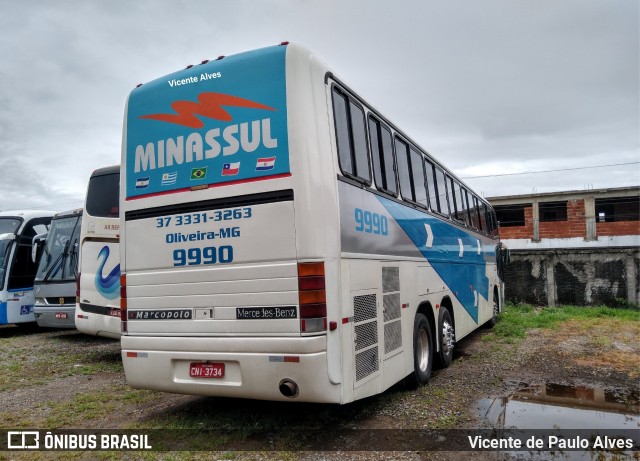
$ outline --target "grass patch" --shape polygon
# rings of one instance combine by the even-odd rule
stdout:
[[[102,372],[123,372],[120,354],[119,342],[80,334],[76,331],[52,331],[42,330],[14,332],[14,329],[1,329],[0,334],[0,392],[15,390],[28,386],[44,384],[55,378],[61,378],[80,375],[91,375]]]
[[[521,304],[515,305],[507,304],[504,310],[499,316],[499,320],[494,329],[494,335],[506,342],[510,342],[526,336],[527,330],[539,328],[546,329],[556,329],[563,323],[570,320],[580,320],[586,323],[586,327],[597,324],[601,319],[614,320],[625,322],[640,322],[640,311],[633,309],[624,309],[604,307],[583,307],[567,306],[536,308],[532,306]]]

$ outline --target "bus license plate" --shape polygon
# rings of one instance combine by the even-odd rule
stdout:
[[[223,378],[225,370],[224,363],[208,363],[194,362],[190,364],[190,377],[203,378],[217,378],[215,379]]]
[[[67,313],[55,313],[55,318],[58,319],[66,319],[68,318]]]

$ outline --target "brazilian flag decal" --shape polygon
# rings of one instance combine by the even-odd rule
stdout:
[[[198,180],[205,179],[207,170],[207,167],[202,167],[198,168],[192,168],[191,173],[190,180]]]

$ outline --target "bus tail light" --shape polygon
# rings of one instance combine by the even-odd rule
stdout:
[[[120,274],[120,305],[121,327],[121,332],[126,334],[127,330],[127,301],[126,278],[126,274]]]
[[[76,304],[79,304],[80,302],[80,279],[81,275],[79,271],[76,277]]]
[[[327,330],[327,318],[324,263],[322,262],[316,262],[312,263],[298,263],[298,281],[301,331],[306,333],[323,332]]]

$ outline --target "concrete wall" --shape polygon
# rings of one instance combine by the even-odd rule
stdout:
[[[601,305],[618,306],[626,303],[638,306],[640,298],[640,248],[629,248],[552,249],[530,250],[511,250],[511,263],[505,267],[506,299],[513,302],[524,302],[536,305]]]

